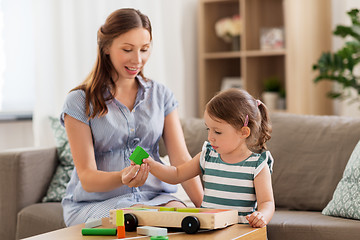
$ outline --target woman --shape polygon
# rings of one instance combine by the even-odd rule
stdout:
[[[191,158],[186,147],[177,111],[177,103],[171,91],[161,84],[155,82],[144,77],[142,70],[150,55],[152,37],[150,20],[138,10],[130,9],[120,9],[110,14],[105,23],[98,31],[98,55],[94,68],[84,82],[69,93],[64,104],[61,120],[66,129],[75,166],[72,176],[67,188],[67,192],[62,202],[65,222],[67,226],[83,223],[89,218],[99,218],[108,216],[110,209],[141,205],[158,205],[172,207],[185,207],[183,203],[169,193],[177,191],[174,187],[163,182],[151,175],[147,164],[137,165],[132,165],[129,158],[132,152],[138,145],[145,149],[155,160],[160,162],[158,150],[158,143],[161,135],[165,142],[171,164],[175,166],[179,165]],[[192,179],[182,185],[195,206],[200,206],[203,194],[202,186],[199,179]]]

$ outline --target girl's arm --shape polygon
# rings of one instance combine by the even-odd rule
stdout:
[[[148,177],[149,168],[146,164],[140,166],[134,165],[127,167],[120,171],[108,172],[97,170],[90,127],[84,123],[66,114],[64,118],[66,131],[69,141],[70,147],[77,173],[81,182],[81,184],[85,191],[90,192],[103,192],[110,191],[123,185],[127,185],[130,187],[135,187],[143,185]]]
[[[176,109],[165,117],[164,129],[163,138],[166,146],[170,161],[171,165],[176,166],[180,165],[190,160],[191,157],[186,146],[183,131],[180,123],[178,113]],[[182,183],[182,185],[187,194],[196,207],[200,207],[203,199],[203,189],[202,184],[198,176],[194,178]],[[200,166],[193,164],[192,168],[193,167],[200,171]]]
[[[193,178],[199,175],[201,171],[199,164],[200,156],[201,152],[192,159],[176,167],[174,166],[168,166],[160,163],[154,160],[150,157],[143,160],[143,163],[148,164],[150,168],[150,172],[156,177],[162,181],[171,184],[177,184]]]
[[[249,222],[252,227],[263,227],[267,225],[271,219],[274,213],[275,209],[272,186],[271,176],[269,168],[267,164],[266,164],[259,174],[255,177],[254,182],[255,189],[257,202],[258,206],[258,210],[247,217]]]

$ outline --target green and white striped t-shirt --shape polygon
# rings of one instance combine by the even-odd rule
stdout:
[[[222,161],[219,154],[211,147],[210,143],[205,142],[203,146],[200,158],[200,166],[203,174],[204,190],[204,197],[202,207],[222,209],[234,209],[238,210],[239,218],[239,223],[248,223],[245,216],[255,211],[257,205],[254,184],[254,179],[267,163],[272,173],[273,159],[269,151],[265,151],[260,154],[254,153],[246,159],[240,162],[233,164],[226,163]]]

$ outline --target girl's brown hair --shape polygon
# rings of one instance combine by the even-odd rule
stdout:
[[[240,89],[230,89],[219,93],[212,98],[206,105],[206,110],[209,116],[215,120],[220,119],[225,121],[239,131],[244,125],[246,120],[246,116],[248,116],[248,126],[250,130],[250,134],[246,141],[249,148],[254,151],[260,151],[263,149],[267,149],[265,144],[271,137],[270,135],[272,130],[268,111],[265,105],[258,100],[254,99],[247,91]]]
[[[71,90],[72,91],[81,89],[85,91],[86,99],[86,113],[89,117],[89,119],[93,118],[97,115],[100,116],[104,116],[108,111],[106,104],[106,101],[113,99],[116,92],[115,83],[112,78],[112,74],[117,73],[110,59],[109,55],[105,53],[106,49],[111,46],[114,39],[123,34],[135,28],[145,28],[150,34],[150,40],[152,40],[152,33],[151,24],[149,18],[138,10],[127,8],[119,9],[110,14],[103,25],[99,29],[97,33],[98,52],[96,61],[93,69],[81,85]],[[104,94],[107,89],[110,89],[111,94],[105,98]],[[146,80],[141,71],[139,75]]]

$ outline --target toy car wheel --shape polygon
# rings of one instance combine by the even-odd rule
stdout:
[[[183,219],[181,224],[182,228],[183,231],[188,234],[193,234],[197,232],[200,228],[200,222],[198,218],[194,216],[188,216]]]
[[[130,213],[126,213],[128,214],[124,214],[125,231],[130,232],[136,231],[136,230],[138,226],[138,222],[137,218],[134,214]]]

